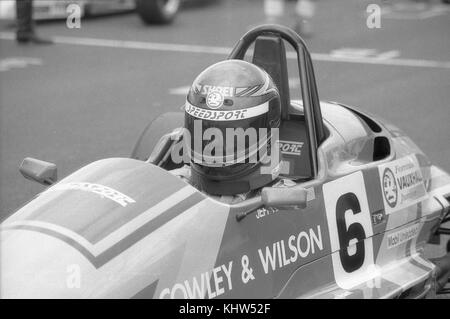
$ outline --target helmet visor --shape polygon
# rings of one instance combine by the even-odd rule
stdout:
[[[254,107],[241,110],[223,111],[215,111],[202,109],[194,106],[187,102],[186,107],[185,126],[188,130],[190,134],[190,152],[192,160],[196,163],[204,166],[215,167],[221,167],[230,166],[241,163],[258,163],[261,157],[265,155],[267,150],[268,140],[271,134],[268,121],[268,102]],[[237,112],[242,112],[247,111],[237,119],[233,119]]]

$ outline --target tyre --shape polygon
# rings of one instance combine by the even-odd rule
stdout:
[[[153,150],[156,145],[160,140],[163,135],[171,132],[175,129],[184,126],[184,113],[180,112],[169,112],[163,114],[156,118],[151,122],[147,126],[144,130],[137,142],[132,152],[131,158],[144,161],[148,160]]]
[[[143,21],[147,24],[167,24],[172,22],[176,15],[180,6],[180,0],[136,0],[136,10],[139,15]]]

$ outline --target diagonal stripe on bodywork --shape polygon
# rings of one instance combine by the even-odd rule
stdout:
[[[191,207],[199,203],[204,197],[200,193],[196,193],[191,196],[155,218],[142,226],[138,229],[102,253],[96,260],[96,268],[100,267],[117,256],[122,252],[127,249],[146,236],[185,211]]]
[[[154,282],[147,286],[132,297],[130,298],[133,299],[152,299],[156,290],[158,284],[158,280],[154,281]]]
[[[85,240],[81,240],[76,234],[66,229],[51,227],[45,224],[21,223],[16,223],[8,225],[2,227],[2,229],[21,229],[39,232],[60,239],[76,249],[82,254],[97,268],[99,268],[111,260],[143,238],[191,207],[199,203],[204,197],[199,193],[194,193],[181,202],[177,203],[165,211],[161,211],[159,215],[149,220],[134,231],[125,236],[121,239],[115,242],[110,243],[109,248],[104,243],[101,251],[94,245],[87,245]]]

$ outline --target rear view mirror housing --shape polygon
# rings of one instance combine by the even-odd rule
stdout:
[[[272,207],[276,207],[297,206],[301,208],[306,208],[307,198],[307,190],[300,186],[295,186],[291,187],[267,187],[262,189],[261,195],[262,203],[266,206]]]
[[[256,212],[256,210],[262,206],[271,207],[290,207],[294,206],[300,208],[306,208],[307,204],[308,190],[298,185],[290,187],[266,187],[261,190],[261,196],[258,196],[237,204],[231,205],[232,209],[240,211],[236,216],[236,220],[239,222],[251,213]]]
[[[22,162],[19,169],[20,173],[26,178],[37,182],[44,185],[51,185],[57,181],[57,168],[55,164],[47,162],[32,158],[25,158]]]

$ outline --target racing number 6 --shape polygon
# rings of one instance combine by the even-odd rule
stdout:
[[[364,240],[366,236],[365,233],[364,228],[360,223],[355,222],[347,226],[346,221],[345,214],[350,211],[353,215],[361,213],[361,207],[357,196],[353,193],[348,192],[343,195],[337,200],[336,209],[336,217],[337,229],[339,240],[339,244],[341,248],[339,252],[343,269],[347,272],[350,273],[358,269],[363,265],[365,256],[365,249]],[[351,245],[353,240],[357,240],[356,247],[356,252],[350,255],[347,247]]]
[[[367,274],[374,263],[373,246],[372,242],[373,230],[368,201],[365,186],[363,172],[356,172],[352,174],[327,183],[323,185],[323,195],[330,238],[330,242],[334,275],[337,285],[344,289],[351,289],[367,278]]]

